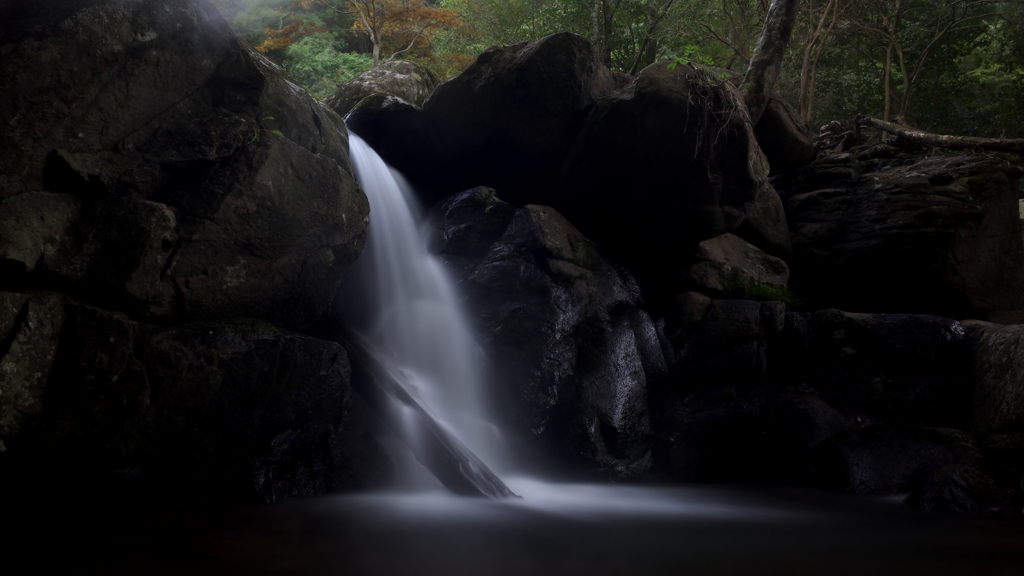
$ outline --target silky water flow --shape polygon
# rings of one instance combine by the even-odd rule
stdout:
[[[443,427],[490,466],[503,473],[509,469],[499,430],[489,421],[481,393],[482,353],[469,328],[451,281],[438,258],[429,252],[422,211],[405,179],[388,165],[358,136],[350,134],[351,157],[359,184],[367,195],[372,210],[366,247],[351,271],[340,303],[343,314],[355,327],[381,367]],[[400,446],[390,441],[389,449],[398,458],[399,482],[407,489],[437,487],[437,482]],[[410,427],[415,414],[407,410],[404,419]]]

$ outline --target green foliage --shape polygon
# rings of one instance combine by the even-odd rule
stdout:
[[[371,55],[338,51],[330,34],[314,34],[301,39],[287,48],[287,55],[284,61],[284,66],[295,79],[306,87],[314,97],[321,99],[333,93],[338,85],[347,82],[362,73],[370,69],[372,60]]]
[[[764,283],[750,278],[744,279],[736,275],[732,275],[723,282],[723,291],[726,299],[740,299],[762,301],[781,301],[788,307],[801,305],[803,301],[787,286],[776,286]]]

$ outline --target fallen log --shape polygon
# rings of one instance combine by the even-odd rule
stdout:
[[[518,497],[478,457],[442,426],[396,381],[370,352],[366,343],[356,334],[336,322],[328,328],[331,338],[343,346],[349,355],[353,371],[352,386],[385,423],[411,450],[417,459],[436,476],[446,488],[459,495],[497,498]]]
[[[930,133],[874,118],[866,117],[859,117],[856,121],[857,126],[863,125],[886,131],[912,142],[924,145],[954,150],[977,149],[1006,152],[1024,152],[1024,139],[980,138],[975,137],[942,135]]]

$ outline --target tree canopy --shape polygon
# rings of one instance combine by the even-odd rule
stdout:
[[[756,46],[771,5],[771,0],[215,0],[240,34],[286,68],[315,95],[322,98],[338,84],[387,59],[404,59],[427,66],[443,79],[462,72],[487,46],[531,40],[563,30],[589,37],[607,66],[632,75],[660,59],[676,59],[744,73],[757,57]],[[930,132],[1019,137],[1024,134],[1024,3],[1018,0],[800,0],[791,40],[774,83],[812,126],[867,115],[905,123]]]

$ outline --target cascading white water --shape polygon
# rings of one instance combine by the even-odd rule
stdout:
[[[358,136],[350,134],[350,154],[359,184],[367,195],[371,210],[367,244],[360,258],[349,272],[349,281],[339,303],[344,313],[379,354],[378,360],[403,387],[476,454],[493,467],[501,440],[496,428],[487,421],[480,391],[481,372],[480,353],[458,303],[451,281],[437,258],[429,252],[419,226],[422,221],[421,210],[408,184],[400,174],[393,170]]]

